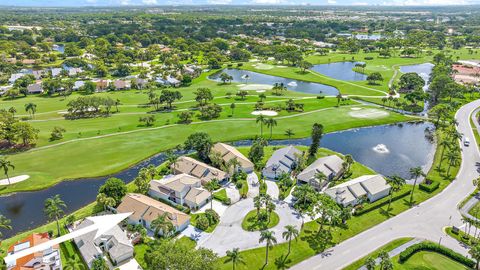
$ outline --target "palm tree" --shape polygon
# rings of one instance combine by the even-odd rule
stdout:
[[[453,166],[457,165],[459,160],[458,153],[453,151],[448,153],[447,154],[447,159],[449,163],[448,162],[447,175],[448,177],[450,174],[450,170],[452,165]]]
[[[424,172],[423,172],[421,167],[418,166],[410,169],[410,176],[414,178],[414,182],[411,193],[410,200],[409,204],[412,205],[413,195],[417,181],[418,177],[423,176],[425,176]]]
[[[374,258],[370,256],[371,257],[369,257],[365,260],[365,264],[364,264],[366,269],[369,270],[374,270],[376,266],[376,262]]]
[[[440,158],[440,162],[437,169],[439,169],[441,168],[441,164],[444,158],[445,149],[451,149],[449,148],[453,145],[452,144],[449,140],[444,140],[446,139],[442,140],[439,144],[442,148],[442,150]]]
[[[261,127],[261,137],[263,137],[263,123],[264,125],[266,121],[266,117],[265,119],[264,115],[260,114],[256,119],[256,123],[260,123]]]
[[[273,231],[263,230],[262,232],[261,230],[259,242],[260,243],[266,242],[266,250],[265,265],[269,264],[268,263],[268,253],[270,246],[271,246],[277,243],[277,241],[274,235],[275,234]]]
[[[268,224],[270,221],[270,217],[272,212],[276,209],[276,205],[271,201],[267,201],[265,204],[267,212],[268,212]]]
[[[34,118],[34,113],[35,115],[37,105],[33,103],[30,102],[30,103],[25,104],[25,111],[30,113],[31,117]]]
[[[230,251],[229,249],[226,253],[227,257],[227,258],[225,261],[225,263],[232,262],[232,269],[235,270],[235,266],[239,263],[245,264],[245,262],[242,257],[240,251],[239,253],[239,248],[235,248]]]
[[[342,99],[343,98],[341,94],[340,93],[336,96],[337,100],[337,108],[339,106],[340,102]]]
[[[228,170],[232,169],[232,174],[236,173],[239,169],[241,165],[237,158],[233,158],[229,160],[226,165],[227,169]]]
[[[289,140],[291,137],[291,136],[295,135],[295,134],[292,129],[288,129],[285,131],[285,135],[288,136]]]
[[[315,173],[314,178],[314,179],[318,181],[318,185],[321,187],[322,182],[327,180],[327,176],[322,172],[319,171]]]
[[[66,270],[86,270],[84,263],[77,257],[79,256],[70,256],[72,257],[68,258],[66,264],[63,269]]]
[[[291,249],[291,240],[294,239],[299,236],[299,232],[297,228],[295,226],[291,225],[284,226],[285,230],[282,234],[282,237],[286,240],[288,240],[288,250],[287,257],[290,253]]]
[[[383,270],[393,270],[393,264],[387,252],[385,251],[381,251],[378,257],[380,258],[380,269]]]
[[[344,160],[347,165],[346,172],[349,172],[352,164],[354,163],[354,160],[351,154],[348,154],[344,156]]]
[[[474,260],[475,258],[476,264],[475,269],[478,269],[480,258],[480,244],[477,243],[477,244],[472,247],[471,248],[468,252],[471,256]]]
[[[265,122],[268,128],[269,126],[270,130],[270,138],[272,138],[273,128],[275,126],[277,126],[277,122],[276,120],[272,118],[267,118]]]
[[[231,115],[233,118],[234,112],[234,110],[236,106],[235,103],[231,103],[230,107],[231,109]]]
[[[4,216],[2,215],[0,215],[0,229],[6,229],[11,230],[12,228],[13,227],[9,224],[11,224],[11,220],[10,220]],[[3,236],[1,232],[0,231],[0,240]]]
[[[60,217],[64,214],[64,210],[61,208],[65,208],[67,207],[65,203],[58,194],[54,196],[54,197],[46,199],[44,205],[44,211],[47,216],[50,220],[54,219],[56,221],[57,229],[57,235],[60,236],[60,230],[59,221]]]
[[[205,186],[205,189],[210,192],[210,195],[211,209],[213,209],[213,190],[214,192],[217,188],[219,184],[217,179],[212,179],[212,180],[208,182]]]
[[[10,107],[8,111],[9,112],[13,115],[11,116],[14,117],[16,112],[17,112],[16,108],[14,107]]]
[[[392,201],[393,193],[399,191],[406,181],[402,178],[398,176],[394,175],[387,179],[388,185],[389,183],[391,187],[390,194],[389,203],[387,209],[387,214],[390,210],[391,202]]]
[[[15,168],[13,164],[5,158],[3,157],[1,157],[0,160],[0,167],[3,169],[4,173],[7,178],[8,183],[10,186],[10,181],[8,173],[10,168],[14,170]]]
[[[173,224],[169,221],[166,213],[165,213],[161,215],[156,216],[158,217],[152,221],[150,226],[154,231],[154,235],[158,235],[161,230],[162,234],[162,235],[168,237],[170,233],[173,229]]]
[[[259,195],[258,195],[253,198],[254,204],[254,206],[257,210],[257,218],[259,215],[259,213],[263,204],[263,198]]]

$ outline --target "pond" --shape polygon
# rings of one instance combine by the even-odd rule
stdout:
[[[52,50],[62,53],[64,53],[65,49],[65,45],[61,44],[55,44],[52,46]]]
[[[220,74],[223,72],[233,77],[233,82],[255,84],[259,84],[272,85],[276,83],[282,83],[286,86],[288,90],[306,93],[320,95],[318,94],[326,95],[330,95],[334,96],[338,94],[338,90],[334,87],[318,83],[307,82],[303,81],[268,75],[250,71],[230,68],[232,69],[225,69],[210,76],[209,78],[216,81],[220,81]],[[246,74],[248,76],[246,79]]]
[[[435,149],[433,142],[426,137],[425,129],[433,129],[433,125],[429,123],[401,123],[403,124],[368,127],[326,134],[321,141],[321,146],[345,154],[351,154],[357,162],[362,163],[378,172],[387,176],[396,174],[409,179],[409,167],[422,166],[426,170],[430,167]],[[50,188],[39,191],[15,193],[11,195],[0,197],[0,213],[12,220],[13,231],[3,231],[6,238],[16,234],[16,233],[37,227],[47,222],[43,212],[43,204],[44,200],[58,193],[68,206],[66,213],[70,213],[94,201],[99,187],[110,177],[117,177],[126,182],[132,181],[141,168],[150,164],[159,165],[165,161],[165,155],[161,153],[130,168],[109,177],[94,178],[62,182]],[[281,140],[270,141],[270,145],[283,145],[287,144],[302,145],[310,145],[310,138],[303,139]],[[246,146],[251,145],[251,140],[242,140],[232,144]]]
[[[333,78],[338,80],[351,81],[363,81],[367,79],[367,75],[357,72],[353,70],[356,64],[360,63],[362,62],[334,62],[334,63],[314,65],[311,70]]]

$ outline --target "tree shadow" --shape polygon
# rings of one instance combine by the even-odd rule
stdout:
[[[334,244],[332,241],[332,237],[331,232],[327,230],[323,230],[319,232],[315,232],[307,230],[305,230],[305,235],[301,239],[309,244],[310,248],[314,250],[317,253],[323,252],[326,248]]]
[[[288,258],[288,255],[281,255],[281,256],[275,259],[275,266],[278,267],[276,268],[281,270],[288,269],[290,267],[291,259]]]

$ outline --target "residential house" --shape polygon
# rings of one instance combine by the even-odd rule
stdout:
[[[118,213],[134,213],[129,216],[128,222],[135,225],[139,224],[152,231],[151,222],[160,216],[165,214],[174,227],[176,232],[184,230],[190,223],[190,216],[166,204],[149,197],[142,194],[130,193],[123,198],[121,203],[116,209]]]
[[[103,91],[107,89],[109,85],[109,80],[99,79],[95,79],[91,81],[95,83],[96,83],[96,90],[99,91]]]
[[[7,265],[7,270],[27,270],[31,269],[44,270],[61,270],[62,268],[59,245],[55,245],[43,251],[34,253],[17,259],[14,265]],[[41,244],[49,241],[50,239],[48,233],[34,233],[19,241],[8,248],[8,255],[12,255],[21,251]]]
[[[76,76],[83,72],[82,68],[72,68],[68,69],[68,75],[72,77],[75,76]]]
[[[131,87],[130,82],[131,81],[123,80],[115,80],[113,83],[113,85],[116,90],[120,90],[129,89]]]
[[[76,81],[75,80],[74,85],[72,89],[74,90],[78,90],[85,85],[85,82],[83,81]]]
[[[32,65],[36,63],[36,60],[34,59],[23,59],[22,62],[22,64],[27,65]]]
[[[32,74],[35,78],[36,80],[40,80],[41,79],[43,74],[44,74],[44,71],[42,70],[34,70],[33,69]]]
[[[297,175],[297,180],[301,183],[309,184],[318,190],[320,190],[330,181],[340,176],[344,171],[342,164],[344,163],[343,159],[336,155],[332,155],[324,157],[318,159],[307,167],[302,172]],[[316,176],[320,173],[324,174],[326,177],[325,181],[319,182],[319,180]]]
[[[19,79],[26,75],[25,73],[14,73],[13,75],[12,73],[9,79],[9,83],[12,84],[18,79]]]
[[[180,174],[176,175],[165,176],[162,180],[151,180],[148,195],[156,199],[160,199],[167,200],[180,205],[186,205],[192,209],[198,209],[210,201],[210,193],[206,190],[202,188],[201,180],[193,176],[186,174]]]
[[[246,157],[239,151],[234,147],[227,144],[221,143],[217,143],[212,147],[211,151],[220,155],[225,164],[227,164],[230,160],[235,159],[239,162],[239,168],[237,168],[247,173],[251,173],[254,169],[254,164]]]
[[[2,96],[4,94],[13,87],[12,85],[8,85],[6,86],[0,86],[0,96]]]
[[[177,87],[181,85],[181,81],[169,75],[168,77],[164,78],[160,77],[156,79],[156,83],[157,82],[161,84],[166,86],[170,86]]]
[[[40,94],[44,92],[41,81],[38,81],[34,83],[27,86],[27,90],[29,94]]]
[[[93,231],[74,238],[74,241],[78,248],[84,260],[89,267],[91,267],[94,260],[99,257],[103,256],[104,254],[108,254],[108,257],[113,265],[117,265],[134,257],[134,248],[129,239],[126,232],[121,229],[117,224],[115,226],[95,239],[96,231]],[[93,222],[87,218],[74,228],[75,231],[89,226],[93,224]]]
[[[391,187],[386,181],[384,177],[380,175],[364,175],[326,190],[325,193],[331,197],[335,200],[340,204],[344,206],[354,206],[360,202],[361,198],[368,199],[369,202],[373,202],[389,195]]]
[[[141,89],[142,89],[148,85],[148,79],[138,78],[136,79],[136,83],[140,90]]]
[[[270,179],[275,179],[279,176],[285,173],[290,174],[292,170],[296,167],[297,163],[298,156],[302,155],[302,152],[293,146],[291,145],[286,147],[285,147],[275,151],[267,162],[265,167],[262,171],[263,176]]]
[[[175,174],[180,174],[185,173],[201,179],[203,185],[209,182],[214,179],[217,179],[218,181],[222,181],[228,178],[228,174],[225,172],[204,163],[192,158],[185,156],[183,156],[178,158],[176,162],[172,165],[172,169]]]
[[[61,68],[52,68],[51,71],[52,77],[56,77],[60,75],[61,75],[63,69]]]

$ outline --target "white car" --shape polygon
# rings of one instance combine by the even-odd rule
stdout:
[[[468,147],[470,145],[470,141],[468,137],[465,137],[463,141],[465,142],[463,142],[465,147],[466,145]]]

